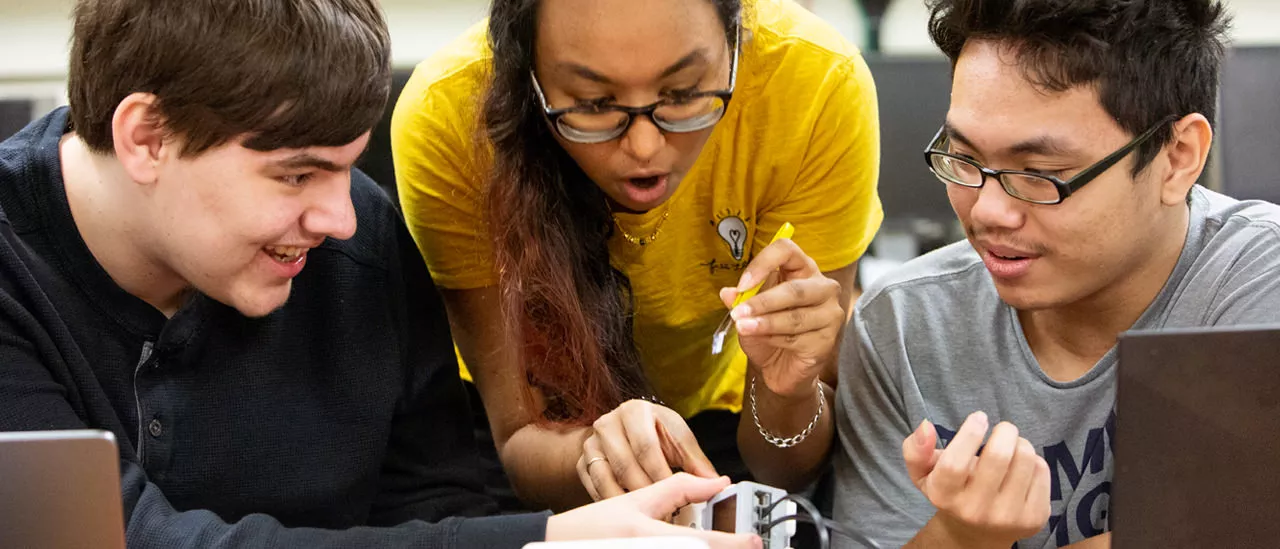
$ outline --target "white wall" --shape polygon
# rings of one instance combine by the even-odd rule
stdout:
[[[408,53],[429,53],[482,17],[488,4],[488,0],[382,0],[391,24],[398,60],[404,51],[404,59],[416,59],[423,56]],[[928,13],[922,0],[894,0],[886,16],[882,30],[882,43],[884,52],[894,54],[937,54],[927,35],[926,28]],[[1231,40],[1240,45],[1280,44],[1280,0],[1225,0],[1229,10],[1236,15]],[[863,43],[864,31],[861,12],[856,0],[811,0],[814,11],[855,43]]]
[[[70,13],[75,0],[0,0],[0,98],[17,95],[56,93],[64,86],[70,29]],[[484,15],[488,0],[382,0],[392,33],[394,62],[400,66],[411,66],[446,43]],[[896,0],[886,16],[882,37],[885,52],[900,54],[931,54],[936,53],[925,32],[926,11],[922,0]],[[1280,0],[1227,0],[1228,7],[1236,14],[1233,38],[1237,44],[1280,44]],[[853,0],[812,0],[814,11],[856,43],[862,43],[864,31],[859,9]]]
[[[69,45],[70,27],[69,16],[75,0],[0,0],[0,99],[15,98],[36,98],[35,111],[41,113],[65,101],[65,77]]]
[[[0,0],[0,80],[5,82],[61,79],[65,78],[71,28],[71,12],[76,0]],[[488,5],[487,0],[382,0],[393,39],[393,61],[398,65],[412,65],[446,43],[468,26],[483,17]]]
[[[62,76],[65,70],[69,48],[70,26],[70,15],[74,0],[0,0],[0,79],[35,79]]]
[[[922,0],[898,0],[890,6],[882,32],[883,49],[886,53],[905,54],[936,53],[936,49],[928,38],[927,29],[928,12]],[[1235,16],[1231,36],[1232,42],[1237,45],[1271,45],[1280,44],[1280,0],[1223,0],[1229,11]]]
[[[413,66],[461,34],[466,28],[482,19],[486,14],[489,2],[485,0],[381,0],[387,19],[393,46],[393,63],[399,66]]]

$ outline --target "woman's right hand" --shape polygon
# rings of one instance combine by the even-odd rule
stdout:
[[[580,479],[594,501],[598,501],[640,489],[672,476],[676,469],[701,477],[716,478],[718,474],[699,446],[693,434],[681,416],[671,409],[643,400],[630,400],[596,420],[592,426],[592,433],[583,443],[576,467]]]

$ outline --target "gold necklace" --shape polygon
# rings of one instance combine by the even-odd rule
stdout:
[[[652,232],[646,237],[638,237],[634,236],[624,229],[616,216],[612,216],[616,226],[624,239],[633,244],[643,247],[656,240],[668,217],[670,212],[670,207],[668,206]]]

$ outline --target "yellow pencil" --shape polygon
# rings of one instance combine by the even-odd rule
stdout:
[[[718,354],[723,351],[724,341],[729,329],[734,325],[731,315],[727,314],[713,335],[712,354]],[[733,303],[730,312],[739,305],[757,294],[765,281],[762,279],[752,287],[740,293]],[[784,222],[772,238],[770,244],[784,238],[791,238],[794,233],[794,226],[788,222]]]

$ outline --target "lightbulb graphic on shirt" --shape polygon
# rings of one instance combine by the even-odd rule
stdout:
[[[744,255],[744,251],[747,234],[747,230],[745,222],[739,217],[735,215],[731,215],[721,218],[717,225],[717,231],[720,237],[729,245],[731,253],[735,261],[741,261]]]

